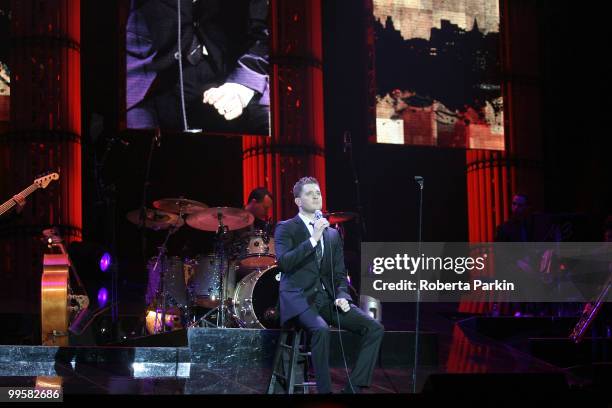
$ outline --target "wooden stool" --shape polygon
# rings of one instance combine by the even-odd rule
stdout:
[[[274,394],[278,384],[283,387],[284,393],[289,394],[294,394],[296,389],[302,389],[304,393],[307,393],[309,387],[316,387],[316,382],[307,382],[310,362],[311,352],[306,349],[306,332],[302,329],[282,329],[278,341],[272,368],[272,374],[268,389],[268,394]],[[303,365],[303,378],[302,382],[296,382],[296,376],[299,365]]]

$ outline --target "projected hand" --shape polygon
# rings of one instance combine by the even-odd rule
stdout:
[[[214,106],[217,111],[221,115],[227,120],[232,120],[238,117],[243,113],[243,109],[248,105],[254,94],[254,91],[240,84],[228,82],[217,88],[212,88],[204,92],[203,97],[203,103],[207,103]]]

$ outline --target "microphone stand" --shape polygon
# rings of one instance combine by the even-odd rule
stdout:
[[[143,261],[146,265],[146,258],[147,254],[146,250],[147,244],[146,229],[144,229],[146,217],[146,207],[148,199],[148,190],[150,186],[150,173],[152,160],[155,147],[159,147],[161,140],[161,132],[159,128],[155,129],[155,134],[151,141],[149,152],[147,158],[141,205],[139,219],[139,227],[141,235],[141,246]]]
[[[115,258],[110,266],[111,276],[111,319],[113,323],[113,337],[116,338],[117,331],[116,326],[118,319],[118,278],[119,268],[117,256],[116,212],[117,194],[117,188],[115,183],[111,183],[107,184],[102,173],[106,166],[108,159],[113,148],[118,142],[126,146],[130,144],[122,140],[120,136],[112,135],[107,137],[104,151],[99,161],[96,153],[94,149],[94,177],[97,189],[97,196],[98,202],[103,202],[105,206],[105,216],[107,221],[108,229],[105,235],[105,240],[110,240],[110,248],[111,252]]]
[[[418,271],[417,273],[417,297],[415,315],[415,344],[414,363],[412,377],[412,389],[413,393],[416,393],[417,387],[417,374],[419,350],[420,320],[420,288],[418,284]],[[420,254],[422,249],[422,220],[423,198],[424,179],[420,176],[413,177],[419,186],[419,214],[418,218],[419,222],[418,233],[418,254]]]
[[[158,290],[155,303],[156,320],[154,326],[154,332],[158,322],[158,318],[160,315],[160,302],[161,304],[161,326],[160,330],[162,333],[166,331],[166,322],[167,296],[165,282],[166,277],[165,274],[167,267],[167,245],[170,238],[180,227],[178,225],[179,220],[182,219],[183,214],[181,208],[181,213],[177,221],[177,225],[170,227],[164,241],[159,248],[159,250],[156,261],[153,267],[153,271],[156,272],[158,267],[161,267],[160,278]]]
[[[224,238],[228,231],[228,227],[223,224],[223,214],[219,211],[217,216],[219,225],[217,232],[217,239],[215,253],[215,257],[218,257],[219,264],[218,271],[220,282],[219,288],[220,290],[219,308],[217,314],[217,327],[221,328],[225,328],[226,321],[225,320],[226,307],[225,303],[226,299],[226,278],[229,272],[229,262],[227,262],[227,271],[225,265],[226,257],[223,237]]]

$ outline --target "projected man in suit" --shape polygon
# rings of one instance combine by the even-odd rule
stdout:
[[[295,184],[293,191],[295,203],[300,211],[296,216],[277,225],[275,233],[276,254],[279,267],[282,272],[280,284],[280,313],[282,326],[291,321],[305,328],[312,336],[311,344],[313,365],[315,370],[318,393],[331,393],[331,380],[329,370],[330,324],[352,332],[361,336],[361,345],[356,363],[344,392],[355,393],[370,385],[374,367],[384,332],[383,326],[352,304],[349,294],[343,252],[343,244],[339,234],[335,229],[329,228],[329,222],[324,218],[316,219],[315,214],[322,209],[322,198],[318,181],[311,177],[304,177]]]
[[[179,26],[178,5],[180,1],[180,15],[183,91],[187,113],[188,127],[212,131],[269,134],[268,23],[268,0],[197,0],[131,0],[126,32],[126,61],[127,71],[126,92],[127,124],[129,128],[147,128],[184,129],[178,55],[178,30]]]

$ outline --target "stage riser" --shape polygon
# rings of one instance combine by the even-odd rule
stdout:
[[[270,367],[273,359],[279,331],[271,330],[238,329],[194,328],[188,330],[188,341],[191,352],[191,362],[211,368],[229,368],[239,366],[246,368]]]
[[[22,361],[9,364],[0,364],[0,377],[7,377],[14,376],[18,377],[39,376],[62,376],[73,375],[78,372],[81,376],[85,372],[91,372],[95,370],[94,375],[103,372],[104,374],[116,376],[127,376],[133,378],[155,378],[170,377],[189,378],[191,370],[191,363],[141,363],[109,364],[98,364],[94,366],[87,365],[84,367],[82,363],[78,366],[74,361],[68,365],[63,365],[59,366],[54,362],[24,362]]]
[[[193,363],[207,365],[212,368],[239,366],[253,368],[264,367],[269,369],[273,358],[279,331],[274,330],[198,328],[193,328],[188,331],[189,346],[191,350]],[[412,367],[414,359],[414,344],[415,336],[413,332],[392,331],[385,333],[381,347],[380,364],[383,368],[399,367]],[[419,365],[438,365],[438,339],[436,333],[428,332],[420,332]],[[342,342],[348,364],[352,365],[355,361],[360,339],[357,335],[342,330]],[[333,329],[330,333],[330,366],[335,367],[344,367],[338,331]]]
[[[267,368],[249,368],[241,367],[209,368],[208,365],[192,365],[191,370],[190,377],[185,381],[184,394],[265,394],[270,380],[271,369]]]
[[[473,317],[460,322],[461,326],[478,332],[491,338],[501,340],[523,337],[560,337],[569,334],[577,321],[577,318],[557,317]]]
[[[72,347],[28,346],[0,346],[0,364],[9,364],[15,362],[55,362],[64,364],[74,362],[86,364],[123,364],[127,362],[134,363],[174,363],[181,362],[186,363],[190,362],[190,348],[156,347],[152,348],[138,347],[134,348],[118,347]]]
[[[593,331],[589,330],[580,344],[576,344],[567,337],[576,324],[577,318],[555,317],[474,317],[460,322],[462,327],[473,330],[488,337],[502,341],[506,344],[558,367],[570,367],[600,363],[612,363],[612,338],[591,338]],[[596,322],[592,324],[598,333],[607,333],[602,327],[603,322]]]
[[[126,375],[137,378],[176,376],[188,376],[191,362],[189,348],[161,347],[148,348],[142,347],[129,348],[125,347],[56,347],[34,346],[0,346],[0,376],[68,375],[77,370],[96,370],[115,375]]]
[[[193,377],[194,373],[219,371],[226,378],[228,373],[235,372],[236,377],[241,377],[246,369],[258,373],[270,371],[279,331],[271,330],[193,328],[187,331],[188,347],[119,347],[115,346],[95,347],[0,346],[0,376],[66,375],[74,371],[89,370],[138,378],[175,376],[180,377]],[[383,341],[379,365],[385,368],[400,367],[411,368],[414,355],[414,332],[386,332]],[[420,365],[435,366],[438,362],[437,334],[433,333],[421,333]],[[342,341],[349,366],[354,363],[359,337],[347,332],[342,332]],[[332,331],[330,365],[334,367],[344,367],[339,345],[338,331]],[[156,342],[154,336],[141,339],[143,343],[152,344]],[[257,385],[263,384],[259,379]]]

